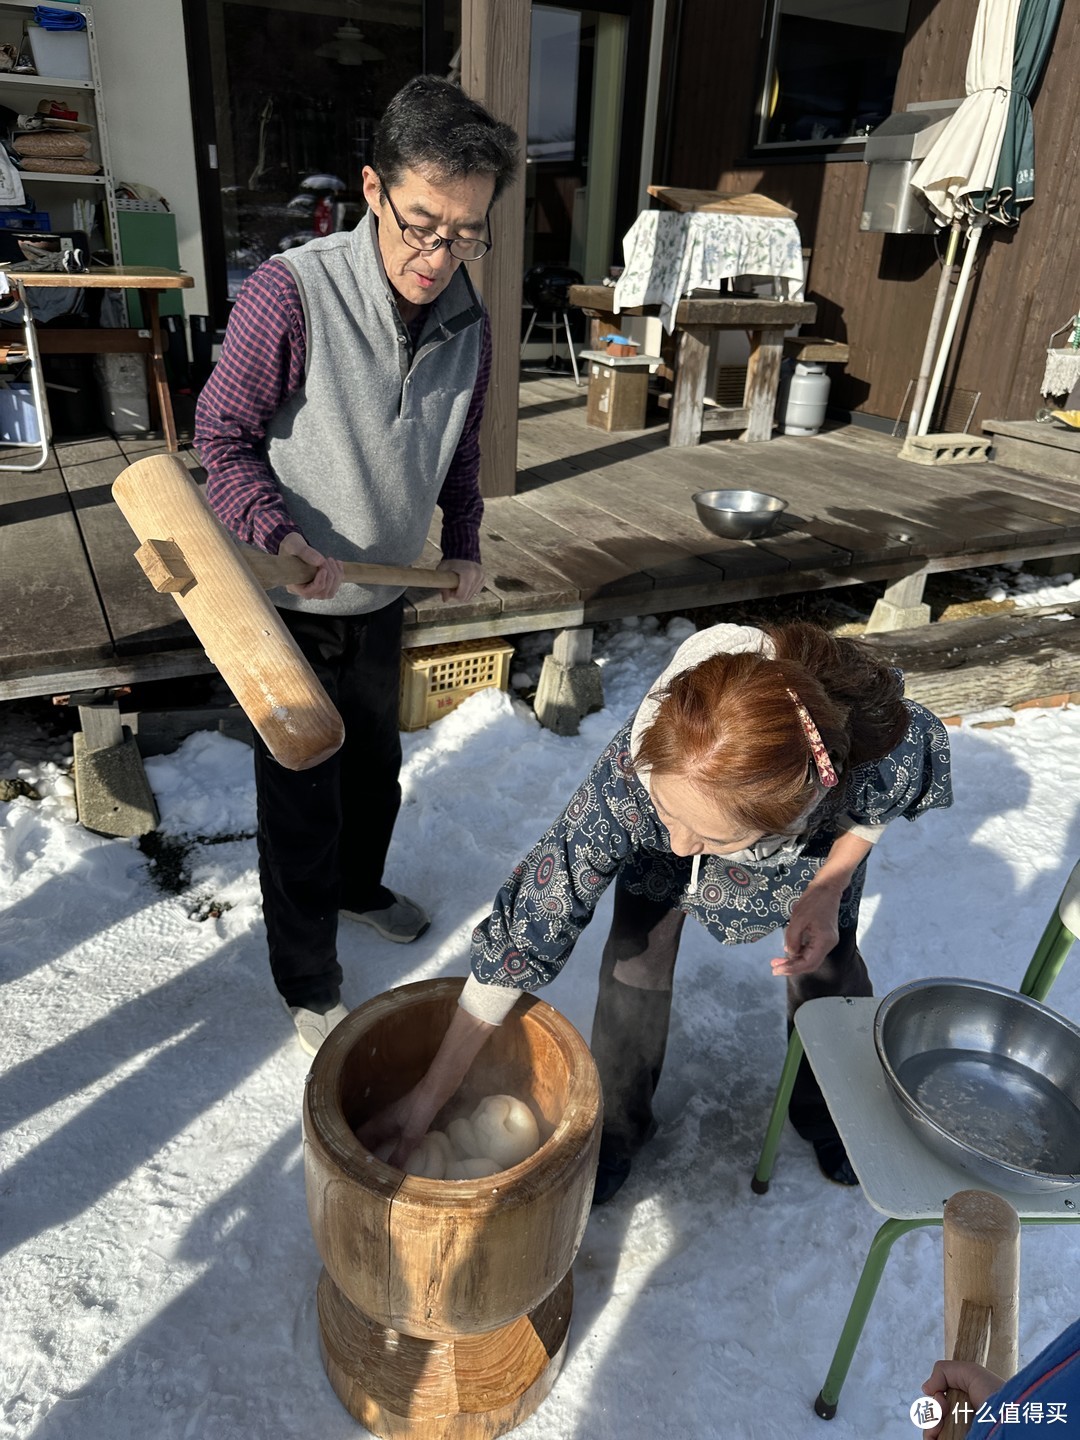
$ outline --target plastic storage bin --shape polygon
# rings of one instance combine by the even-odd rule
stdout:
[[[30,383],[15,382],[0,385],[0,442],[31,445],[40,443],[40,432],[37,412],[33,402]]]
[[[484,642],[456,642],[404,651],[402,659],[399,716],[399,729],[410,731],[425,728],[435,720],[449,713],[471,695],[484,688],[507,689],[513,646],[497,638]]]
[[[48,233],[51,229],[51,217],[48,212],[30,211],[19,209],[0,210],[0,229],[7,230],[43,232]]]
[[[91,72],[88,36],[86,29],[75,31],[52,31],[31,23],[26,27],[34,63],[40,77],[58,79],[91,80]]]

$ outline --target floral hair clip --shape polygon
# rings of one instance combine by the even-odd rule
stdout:
[[[794,704],[804,730],[820,782],[826,788],[835,787],[838,783],[838,778],[822,738],[809,712],[795,691],[788,687],[787,692]]]

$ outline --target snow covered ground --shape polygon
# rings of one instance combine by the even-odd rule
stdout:
[[[168,834],[191,840],[186,890],[164,892],[135,844],[93,836],[74,824],[63,750],[0,712],[0,775],[23,775],[45,798],[0,804],[0,978],[4,1041],[0,1071],[0,1436],[39,1440],[342,1439],[361,1433],[330,1390],[319,1361],[313,1299],[319,1266],[304,1203],[299,1107],[307,1066],[270,982],[258,901],[250,751],[218,734],[198,734],[147,766]],[[770,1194],[755,1198],[748,1187],[783,1054],[783,984],[769,975],[770,942],[723,951],[691,924],[683,941],[673,1035],[658,1104],[664,1126],[614,1203],[592,1215],[579,1258],[569,1356],[551,1397],[517,1433],[524,1440],[775,1440],[914,1436],[907,1411],[941,1346],[941,1233],[920,1230],[897,1243],[831,1427],[811,1413],[877,1219],[860,1194],[823,1181],[809,1149],[787,1130]],[[956,807],[891,829],[871,864],[861,943],[880,993],[923,975],[964,974],[1015,987],[1080,847],[1080,713],[1021,711],[1013,727],[953,731]],[[516,857],[529,847],[688,630],[687,620],[612,630],[601,642],[607,707],[573,739],[555,738],[509,695],[484,691],[430,730],[406,737],[405,798],[388,880],[431,908],[432,931],[407,949],[342,924],[345,999],[353,1005],[399,982],[465,971],[468,935]],[[1021,1355],[1030,1357],[1075,1316],[1080,1230],[1030,1226],[1023,1237]],[[588,1034],[608,905],[547,997]],[[1080,966],[1073,962],[1051,996],[1057,1009],[1080,1019]]]

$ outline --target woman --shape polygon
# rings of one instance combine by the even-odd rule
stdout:
[[[602,1080],[605,1114],[595,1201],[609,1199],[627,1177],[633,1155],[656,1130],[651,1106],[664,1058],[678,940],[686,915],[693,914],[721,944],[754,941],[784,926],[784,954],[771,967],[787,981],[789,1019],[802,1001],[823,994],[865,995],[873,992],[855,940],[866,858],[888,822],[951,804],[947,739],[943,725],[921,706],[904,700],[901,676],[856,643],[801,622],[768,630],[723,624],[698,633],[682,646],[630,721],[616,734],[560,817],[501,887],[491,914],[473,933],[472,966],[457,1013],[428,1072],[414,1089],[372,1121],[361,1136],[370,1146],[397,1134],[393,1163],[402,1163],[458,1085],[487,1036],[511,1009],[520,992],[540,988],[558,974],[610,881],[616,881],[613,925],[604,952],[591,1044]],[[805,1060],[789,1110],[796,1129],[814,1144],[823,1172],[840,1183],[857,1183]]]

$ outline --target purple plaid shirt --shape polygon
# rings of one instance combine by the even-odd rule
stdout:
[[[232,311],[220,357],[198,400],[194,443],[208,476],[207,499],[226,527],[242,541],[276,554],[286,535],[299,529],[288,511],[266,459],[264,441],[270,419],[304,384],[307,345],[302,304],[295,281],[285,264],[271,260],[260,266],[245,282]],[[443,516],[441,547],[445,558],[480,562],[479,530],[484,507],[479,488],[479,434],[491,364],[491,325],[485,310],[478,371],[463,433],[437,498]],[[414,342],[425,319],[422,313],[412,330]]]

